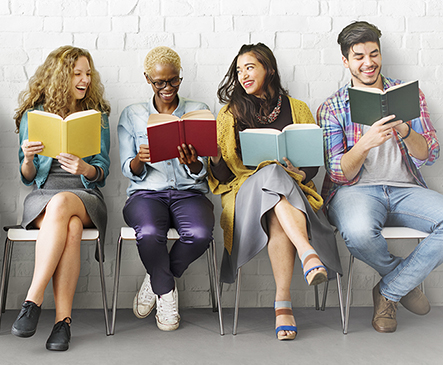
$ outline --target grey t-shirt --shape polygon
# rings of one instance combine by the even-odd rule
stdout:
[[[414,178],[407,168],[405,163],[402,158],[401,152],[396,142],[394,137],[393,137],[380,146],[372,149],[371,149],[363,165],[363,169],[361,177],[357,184],[360,185],[386,185],[402,187],[410,187],[417,186]],[[363,126],[363,134],[369,130],[370,126]]]

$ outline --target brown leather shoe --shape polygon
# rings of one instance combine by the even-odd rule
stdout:
[[[415,314],[419,315],[423,315],[428,314],[431,308],[430,304],[424,293],[417,287],[416,287],[400,300],[400,303],[408,310]]]
[[[373,289],[373,293],[374,313],[372,321],[372,324],[375,330],[379,332],[386,333],[395,332],[397,327],[396,314],[398,303],[387,299],[380,292],[378,283]]]

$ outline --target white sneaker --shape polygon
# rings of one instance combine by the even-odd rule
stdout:
[[[145,318],[150,314],[154,307],[156,303],[156,296],[152,289],[151,284],[150,275],[146,274],[145,278],[142,284],[133,301],[133,311],[136,317],[141,318]]]
[[[156,296],[157,306],[157,312],[156,317],[157,325],[159,329],[165,331],[169,331],[176,330],[179,326],[180,317],[178,313],[178,300],[177,289],[175,288],[167,293],[161,296]]]

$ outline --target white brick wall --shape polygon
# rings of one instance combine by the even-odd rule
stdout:
[[[18,144],[12,117],[17,104],[18,93],[25,88],[28,79],[50,51],[61,45],[70,44],[89,49],[101,74],[112,109],[111,119],[112,159],[111,173],[103,190],[109,210],[109,226],[105,250],[107,258],[105,265],[108,289],[112,289],[115,251],[119,227],[123,225],[122,210],[127,182],[120,173],[116,127],[121,110],[131,103],[147,99],[152,94],[142,75],[142,59],[153,46],[166,45],[175,48],[182,57],[185,78],[181,90],[181,95],[205,101],[216,115],[221,107],[216,98],[217,86],[242,43],[265,42],[275,51],[285,84],[293,96],[307,102],[313,113],[324,99],[350,78],[342,63],[336,39],[339,31],[355,19],[367,20],[379,26],[383,32],[382,43],[385,74],[407,80],[419,79],[421,87],[426,95],[432,119],[438,131],[443,125],[443,90],[441,86],[443,46],[443,6],[441,0],[353,0],[135,0],[0,0],[0,222],[2,226],[17,223],[19,184],[17,151]],[[267,252],[263,252],[244,267],[241,304],[245,306],[271,306],[274,296],[274,284]],[[101,307],[99,275],[92,244],[82,246],[82,268],[74,305],[81,308]],[[7,308],[18,308],[30,283],[33,267],[33,244],[25,244],[14,249]],[[193,264],[178,282],[181,306],[209,306],[209,299],[206,260],[205,256]],[[124,246],[119,297],[119,307],[130,307],[134,293],[143,280],[143,270],[134,244]],[[355,266],[354,305],[371,305],[371,289],[378,279],[374,271],[358,261]],[[293,301],[296,306],[313,306],[313,292],[303,281],[300,266],[297,262],[293,282]],[[443,268],[437,268],[426,281],[427,293],[433,304],[443,304]],[[442,193],[443,161],[438,161],[434,166],[422,169],[430,187]],[[224,286],[223,303],[227,306],[233,306],[233,286]],[[395,252],[404,253],[414,248],[414,242],[397,242]],[[341,240],[338,246],[346,273],[349,253]],[[334,282],[328,300],[328,305],[338,305]],[[221,254],[222,233],[217,223],[214,234]],[[217,220],[221,211],[219,197],[210,196],[216,207]],[[53,306],[52,295],[46,295],[45,308]],[[321,187],[322,173],[315,180]],[[6,239],[2,230],[0,240]]]

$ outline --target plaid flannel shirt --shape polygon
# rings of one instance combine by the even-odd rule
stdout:
[[[337,91],[334,95],[329,98],[318,108],[317,115],[317,121],[324,131],[324,145],[326,174],[323,185],[322,192],[322,196],[325,201],[325,206],[329,203],[338,188],[343,185],[353,185],[357,183],[361,177],[362,169],[352,180],[348,180],[345,176],[341,167],[341,157],[354,146],[362,136],[363,129],[361,124],[353,123],[351,120],[348,89],[351,85],[350,81],[349,83]],[[425,160],[419,160],[410,155],[404,142],[400,136],[394,131],[394,135],[401,152],[404,161],[408,169],[413,176],[415,180],[420,186],[427,187],[425,182],[419,169],[423,164],[432,165],[439,156],[440,149],[435,130],[430,119],[424,94],[419,90],[420,108],[420,117],[408,122],[414,131],[420,134],[425,138],[428,148],[428,158]],[[381,76],[384,90],[401,83],[402,81]]]

